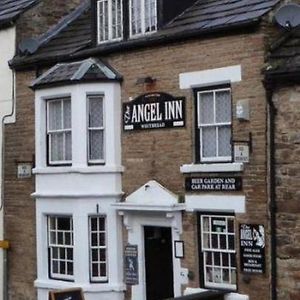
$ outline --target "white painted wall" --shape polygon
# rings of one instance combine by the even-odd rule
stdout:
[[[14,89],[13,80],[14,82],[13,74],[8,65],[8,61],[13,58],[15,53],[16,37],[16,32],[15,27],[11,27],[0,31],[0,97],[0,159],[0,201],[3,205],[3,185],[2,187],[3,179],[3,127],[4,117],[8,115],[12,114],[13,104],[13,87]],[[0,249],[0,300],[4,299],[3,298],[4,271],[3,256],[5,250]],[[1,206],[0,215],[0,240],[4,240],[3,221],[3,206]],[[14,122],[14,115],[5,119],[5,123]]]
[[[37,269],[38,276],[35,282],[38,294],[38,300],[48,300],[49,290],[79,287],[83,288],[85,300],[101,299],[106,300],[123,300],[125,287],[123,283],[123,265],[122,228],[121,219],[113,205],[121,200],[122,195],[121,176],[123,169],[121,165],[121,108],[120,85],[115,82],[94,84],[81,84],[40,90],[36,91],[35,98],[36,167],[33,171],[36,175],[36,189],[33,195],[36,199],[37,249]],[[46,99],[67,95],[71,95],[72,127],[72,166],[47,166],[46,155],[47,151],[46,138]],[[49,279],[48,272],[47,227],[47,215],[61,215],[72,215],[74,230],[74,282]],[[97,208],[100,214],[105,214],[107,218],[108,272],[108,283],[90,283],[89,270],[89,255],[88,216],[97,214]],[[87,96],[91,93],[104,94],[105,165],[88,166],[87,161]]]

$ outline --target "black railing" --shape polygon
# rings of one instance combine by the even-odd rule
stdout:
[[[192,294],[178,297],[174,298],[164,299],[167,300],[224,300],[224,295],[228,292],[220,291],[204,291],[206,292],[196,293]]]

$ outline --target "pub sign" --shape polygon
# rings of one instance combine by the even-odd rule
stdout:
[[[185,185],[186,191],[240,191],[242,188],[242,178],[240,177],[187,177],[185,180]]]
[[[140,96],[129,102],[123,103],[123,128],[125,131],[170,128],[185,127],[185,97],[174,97],[170,94],[159,92],[155,93],[148,93]]]
[[[125,283],[128,285],[136,285],[139,283],[138,266],[138,246],[129,244],[125,246],[124,260],[125,266]]]
[[[241,270],[243,273],[260,274],[265,273],[265,233],[263,225],[253,224],[240,224],[240,248]]]

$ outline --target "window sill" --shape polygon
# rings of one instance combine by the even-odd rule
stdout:
[[[183,173],[199,173],[220,172],[241,172],[245,169],[243,163],[212,163],[210,164],[186,164],[181,166],[180,168],[180,172]]]
[[[71,166],[59,167],[52,167],[52,166],[41,168],[35,168],[32,170],[33,174],[55,174],[74,173],[80,173],[84,174],[95,173],[121,173],[124,171],[124,167],[111,165],[111,166],[106,165],[102,166],[96,165],[98,166],[77,167]]]

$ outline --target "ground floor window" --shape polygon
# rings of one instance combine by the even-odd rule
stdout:
[[[92,216],[89,218],[90,250],[90,277],[92,282],[102,282],[108,280],[107,263],[107,257],[106,224],[106,216]]]
[[[73,249],[74,245],[73,240],[73,220],[71,216],[48,216],[48,240],[49,262],[49,274],[52,279],[69,280],[73,280],[74,272],[73,263]]]
[[[235,221],[234,216],[201,214],[199,218],[200,240],[201,257],[202,265],[200,270],[203,280],[204,287],[219,288],[236,290],[236,262],[235,239]]]

